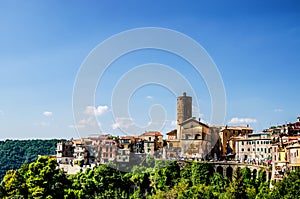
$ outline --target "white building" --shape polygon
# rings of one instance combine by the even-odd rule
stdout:
[[[247,162],[263,163],[267,163],[271,158],[272,157],[271,152],[271,138],[269,134],[265,133],[261,132],[263,133],[257,133],[247,134],[243,137],[235,137],[235,142],[236,146],[235,149],[236,159]]]

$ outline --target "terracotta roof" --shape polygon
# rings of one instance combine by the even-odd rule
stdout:
[[[150,132],[146,132],[141,135],[142,136],[163,136],[160,132],[156,131],[148,131]]]
[[[128,136],[121,136],[120,139],[134,139],[138,137],[136,136],[130,136],[126,135]]]
[[[81,140],[73,140],[73,143],[78,144],[82,144]]]
[[[177,133],[177,129],[175,129],[167,133],[165,134],[167,135],[174,134],[175,133],[176,134]]]
[[[247,130],[254,130],[250,127],[244,126],[223,126],[222,130],[220,131],[222,131],[226,129],[237,130],[244,130],[242,129]]]

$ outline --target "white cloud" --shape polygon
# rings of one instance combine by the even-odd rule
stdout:
[[[44,116],[49,117],[53,115],[53,113],[48,111],[44,111],[43,114]]]
[[[117,117],[114,124],[112,124],[112,128],[115,129],[119,128],[123,129],[127,129],[131,126],[132,126],[133,123],[132,118],[124,117]]]
[[[97,126],[97,123],[100,127],[101,124],[95,120],[95,118],[91,116],[89,116],[87,117],[82,119],[78,121],[79,122],[75,125],[68,125],[69,128],[80,128],[80,129],[88,127],[93,127]]]
[[[231,118],[231,120],[227,123],[232,124],[238,124],[245,123],[247,124],[252,123],[256,123],[257,121],[256,119],[252,118],[243,118],[233,117],[235,118]]]
[[[109,107],[107,106],[100,106],[96,107],[92,106],[86,106],[84,111],[82,112],[85,114],[83,118],[78,121],[77,124],[68,125],[69,128],[76,128],[80,129],[84,128],[95,127],[98,125],[101,125],[97,120],[95,117],[95,116],[99,116],[104,114],[108,112],[109,111]]]
[[[85,109],[84,113],[88,115],[92,115],[99,116],[109,111],[109,107],[107,106],[98,106],[97,108],[93,106],[87,106]]]
[[[278,109],[274,109],[274,112],[283,112],[284,110],[279,108]]]
[[[153,96],[146,96],[146,99],[152,100],[153,98]]]

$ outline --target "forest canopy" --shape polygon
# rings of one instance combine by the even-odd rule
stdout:
[[[10,140],[0,141],[0,179],[1,181],[3,177],[7,171],[11,169],[15,170],[21,167],[22,164],[27,163],[31,163],[37,160],[39,154],[40,155],[55,155],[56,153],[56,144],[61,140],[54,139],[50,139],[52,140]]]

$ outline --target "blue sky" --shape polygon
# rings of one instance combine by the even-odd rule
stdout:
[[[249,124],[256,132],[273,125],[295,121],[300,114],[299,72],[300,54],[300,3],[296,1],[191,1],[128,1],[124,3],[113,1],[7,1],[0,0],[0,139],[15,138],[65,138],[78,137],[73,119],[72,104],[73,86],[80,66],[91,50],[110,36],[133,28],[150,27],[160,27],[172,29],[187,35],[203,46],[216,64],[222,77],[226,91],[227,112],[225,123],[232,125]],[[98,120],[104,132],[120,134],[117,127],[127,124],[126,118],[113,118],[110,97],[115,84],[122,75],[138,65],[152,62],[166,64],[170,66],[190,81],[195,90],[200,112],[195,110],[194,115],[209,123],[211,111],[210,96],[202,78],[194,74],[193,70],[186,62],[171,54],[154,50],[143,50],[145,51],[131,53],[118,59],[106,72],[97,88],[95,106]],[[155,104],[161,104],[167,113],[165,126],[162,130],[163,134],[173,128],[176,117],[176,96],[167,89],[156,85],[148,85],[137,90],[129,101],[130,113],[133,121],[143,126],[149,123],[149,108]],[[84,120],[81,125],[88,125],[88,121]]]

